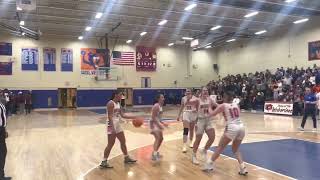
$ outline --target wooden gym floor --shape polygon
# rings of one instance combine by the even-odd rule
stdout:
[[[75,110],[41,111],[33,112],[29,115],[17,115],[10,118],[8,124],[9,137],[7,140],[8,152],[6,168],[6,174],[16,180],[83,180],[127,179],[150,180],[182,179],[186,180],[199,179],[228,179],[232,180],[245,179],[251,180],[302,179],[313,180],[320,176],[318,172],[313,172],[312,166],[318,167],[313,161],[320,157],[320,134],[316,132],[300,132],[296,130],[302,119],[283,116],[279,116],[249,113],[242,113],[241,117],[247,128],[246,137],[240,151],[243,151],[244,159],[248,164],[249,175],[245,177],[237,175],[237,163],[227,150],[220,158],[215,165],[215,171],[211,173],[205,173],[201,171],[201,166],[196,166],[191,163],[191,149],[185,154],[181,153],[182,141],[182,124],[174,121],[179,107],[168,107],[164,114],[165,120],[171,125],[165,131],[164,142],[160,150],[164,157],[158,164],[150,161],[151,156],[153,139],[147,127],[135,128],[129,123],[123,124],[127,141],[127,146],[132,156],[139,161],[134,165],[124,165],[119,143],[116,143],[111,153],[110,162],[115,168],[106,170],[96,168],[102,159],[104,149],[107,143],[107,137],[105,131],[103,111]],[[224,130],[223,119],[217,116],[214,120],[216,127],[216,138],[214,144],[216,146]],[[149,117],[149,108],[135,109],[130,113]],[[298,159],[304,163],[305,168],[296,170],[299,165]],[[307,123],[306,129],[311,129],[311,119]],[[205,134],[200,147],[204,145],[206,138]]]

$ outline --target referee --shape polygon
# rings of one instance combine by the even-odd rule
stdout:
[[[311,92],[311,90],[310,88],[306,88],[306,93],[304,97],[304,114],[300,129],[299,127],[299,130],[304,131],[304,127],[308,116],[311,116],[313,121],[313,131],[316,131],[317,126],[316,115],[316,107],[317,99],[315,94]]]
[[[9,177],[5,177],[4,170],[5,165],[5,161],[7,153],[6,141],[5,140],[8,136],[8,134],[6,130],[6,123],[7,125],[6,116],[6,110],[4,105],[0,101],[0,180],[11,180],[11,178]]]

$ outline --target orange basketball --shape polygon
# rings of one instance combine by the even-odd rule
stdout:
[[[132,120],[132,122],[133,126],[137,127],[141,127],[143,125],[144,121],[145,120],[141,117],[137,117],[137,118]]]

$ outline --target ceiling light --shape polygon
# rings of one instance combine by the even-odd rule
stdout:
[[[99,13],[101,12],[97,13],[95,17],[96,19],[100,19],[102,17],[103,13]]]
[[[211,30],[213,31],[221,28],[223,26],[217,25],[219,26],[212,27]]]
[[[174,43],[169,43],[168,46],[170,47],[174,45]]]
[[[183,40],[193,40],[193,38],[191,37],[182,37]]]
[[[297,1],[298,0],[285,0],[286,3],[289,3]]]
[[[129,44],[133,41],[131,40],[127,40],[126,43]]]
[[[194,3],[195,4],[191,4],[187,6],[187,7],[183,10],[188,11],[196,7],[198,5]]]
[[[298,20],[292,23],[297,24],[309,21],[309,19],[307,18],[299,20]]]
[[[25,32],[22,32],[22,36],[26,35],[25,34]]]
[[[81,40],[83,39],[83,36],[79,36],[78,39]]]
[[[261,30],[263,31],[259,31],[254,34],[257,35],[263,34],[267,32],[266,30]]]
[[[19,7],[15,8],[19,11],[22,11],[22,8]]]
[[[89,31],[93,28],[89,26],[88,26],[84,29],[87,31]]]
[[[236,41],[236,39],[232,39],[225,41],[229,43],[230,42]]]
[[[167,22],[167,20],[163,20],[157,24],[160,25],[160,26],[166,24]]]
[[[25,25],[25,21],[20,21],[20,25],[23,26]]]
[[[212,46],[207,46],[204,48],[208,49],[213,47]]]
[[[147,32],[144,32],[140,33],[140,36],[143,36],[147,34]]]
[[[244,16],[246,18],[248,18],[256,15],[260,13],[257,11],[254,12],[250,13]]]

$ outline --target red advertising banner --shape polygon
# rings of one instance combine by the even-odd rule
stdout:
[[[157,60],[156,49],[154,48],[146,47],[142,46],[138,46],[136,49],[136,71],[156,71],[157,64]]]

